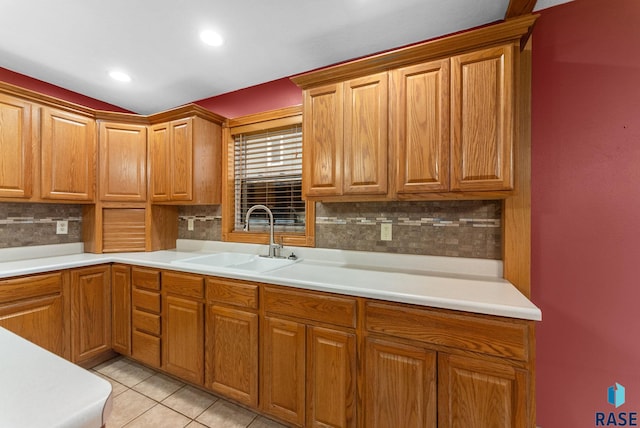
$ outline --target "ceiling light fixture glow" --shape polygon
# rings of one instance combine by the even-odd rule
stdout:
[[[131,77],[126,73],[122,71],[116,70],[112,70],[114,71],[109,72],[109,76],[113,79],[120,82],[124,82],[126,83],[131,81]]]
[[[224,41],[221,35],[211,30],[205,30],[200,33],[200,38],[204,43],[208,45],[217,47],[223,45]]]

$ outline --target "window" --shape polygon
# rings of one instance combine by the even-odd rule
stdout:
[[[225,188],[227,192],[223,214],[223,239],[227,241],[268,243],[269,221],[267,213],[262,210],[254,210],[249,220],[249,231],[245,230],[246,213],[251,206],[259,204],[269,207],[273,214],[276,241],[288,245],[313,246],[314,216],[313,203],[306,203],[302,198],[302,143],[301,110],[299,106],[231,120],[225,130],[227,170]]]

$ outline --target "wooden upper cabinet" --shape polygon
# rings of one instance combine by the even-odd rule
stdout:
[[[304,96],[303,135],[303,194],[310,196],[333,196],[342,194],[342,163],[343,141],[343,85],[340,83],[311,89],[305,91]]]
[[[33,154],[31,130],[31,104],[18,98],[6,95],[0,93],[0,198],[30,198],[32,194],[32,188],[33,172],[32,168]]]
[[[146,200],[147,182],[146,178],[147,144],[147,128],[143,125],[134,125],[110,122],[100,122],[99,127],[100,180],[99,185],[100,199],[104,201],[131,201],[142,202]]]
[[[221,202],[221,128],[219,124],[199,117],[195,116],[157,124],[151,126],[149,132],[150,193],[152,202],[171,202],[197,204],[215,204]]]
[[[451,191],[461,191],[509,190],[513,188],[513,165],[515,97],[515,64],[514,59],[518,51],[515,44],[507,44],[451,57],[451,89],[452,133],[451,150],[452,156]]]
[[[193,196],[193,128],[192,119],[189,118],[172,122],[170,129],[170,150],[171,156],[169,164],[170,184],[170,190],[171,200],[191,200]]]
[[[392,70],[391,101],[391,123],[394,127],[393,137],[395,146],[396,180],[396,189],[397,193],[440,192],[449,190],[449,117],[449,59],[445,59]]]
[[[48,107],[43,107],[42,112],[41,159],[41,198],[51,199],[88,202],[94,199],[96,159],[96,142],[95,119]]]
[[[153,125],[149,129],[148,143],[149,155],[149,165],[150,171],[149,175],[150,185],[149,184],[151,201],[161,202],[170,200],[170,182],[168,174],[169,170],[170,146],[169,134],[170,124],[168,123]]]
[[[345,83],[344,134],[344,165],[343,169],[344,179],[343,189],[345,194],[386,194],[387,190],[388,140],[387,130],[388,122],[388,76],[386,72],[351,80]]]
[[[388,138],[387,133],[388,111],[388,73],[379,73],[374,75],[307,90],[304,95],[303,136],[303,177],[304,195],[312,197],[320,197],[348,195],[385,195],[387,190],[387,156]]]

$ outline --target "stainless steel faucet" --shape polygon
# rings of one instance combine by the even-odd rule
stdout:
[[[269,247],[268,257],[275,258],[279,256],[278,252],[283,246],[275,243],[274,238],[274,220],[272,212],[268,207],[264,205],[258,204],[259,205],[254,205],[248,209],[245,219],[245,225],[244,229],[249,232],[249,219],[252,212],[257,209],[261,209],[267,212],[269,219],[270,228]]]

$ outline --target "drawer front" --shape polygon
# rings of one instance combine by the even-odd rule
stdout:
[[[191,297],[201,299],[204,297],[204,278],[200,276],[180,273],[176,272],[162,272],[162,278],[163,290],[168,293],[187,297]]]
[[[161,287],[160,278],[160,271],[153,269],[149,269],[138,267],[132,267],[132,283],[134,287],[143,288],[153,290],[160,291]]]
[[[159,315],[150,314],[145,312],[134,310],[132,316],[133,328],[136,330],[140,330],[145,332],[156,336],[160,336],[161,332],[161,319]]]
[[[59,272],[56,273],[0,280],[0,303],[4,303],[24,299],[54,294],[62,292],[62,274]]]
[[[138,331],[133,331],[132,338],[132,358],[154,367],[160,368],[161,364],[161,342],[160,338]]]
[[[303,319],[327,323],[350,328],[355,328],[356,324],[357,302],[355,298],[340,297],[328,294],[313,292],[302,291],[271,287],[265,287],[264,296],[265,310],[270,313],[286,315]]]
[[[156,292],[152,292],[135,288],[132,291],[132,299],[133,307],[135,308],[147,310],[159,314],[161,311],[161,297],[160,293]]]
[[[250,283],[215,277],[217,278],[207,278],[206,283],[206,297],[208,303],[221,303],[241,307],[254,309],[258,309],[258,299],[259,285]]]
[[[365,309],[365,325],[368,331],[399,337],[486,354],[526,361],[529,359],[529,338],[530,330],[528,322],[519,320],[501,319],[497,317],[459,314],[412,307],[373,302],[366,302]]]

